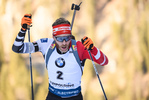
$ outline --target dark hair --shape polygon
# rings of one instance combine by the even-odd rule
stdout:
[[[64,18],[60,18],[56,20],[52,25],[52,27],[56,25],[63,24],[70,24],[71,25],[69,21]]]
[[[75,41],[75,36],[73,35],[71,35],[71,39],[74,39]]]

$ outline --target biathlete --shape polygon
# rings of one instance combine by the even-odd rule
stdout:
[[[93,45],[93,43],[91,39],[87,37],[86,36],[81,39],[81,41],[77,41],[73,39],[72,40],[71,26],[70,22],[64,18],[60,18],[58,19],[52,24],[53,32],[52,31],[53,38],[45,38],[32,42],[24,42],[24,40],[28,24],[30,26],[32,22],[31,15],[32,14],[25,14],[21,22],[21,29],[18,34],[16,38],[12,47],[12,50],[17,53],[27,53],[31,52],[32,53],[36,52],[40,52],[43,54],[48,72],[49,82],[49,91],[46,100],[83,100],[83,98],[81,92],[81,77],[83,72],[84,62],[86,59],[90,59],[90,57],[88,51],[89,49],[90,51],[94,61],[102,66],[108,64],[108,59],[106,55],[101,51]]]

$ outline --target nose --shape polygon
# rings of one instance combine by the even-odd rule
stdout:
[[[64,39],[62,43],[62,44],[66,44],[66,40]]]

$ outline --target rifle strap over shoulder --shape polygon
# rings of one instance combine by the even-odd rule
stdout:
[[[73,40],[71,40],[72,45],[71,45],[72,47],[72,51],[75,57],[75,58],[81,69],[82,75],[83,73],[81,62],[78,54],[76,43],[76,40],[71,39]]]
[[[48,61],[52,53],[55,49],[55,41],[53,41],[49,49],[48,50],[45,58],[46,62],[46,66],[47,68]]]

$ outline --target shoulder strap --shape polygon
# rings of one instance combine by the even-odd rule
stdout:
[[[73,40],[71,40],[72,44],[72,51],[75,57],[75,58],[81,69],[82,75],[83,73],[82,66],[78,53],[76,44],[76,40],[71,39]]]
[[[46,67],[48,63],[48,61],[51,55],[55,48],[55,41],[53,41],[47,53],[45,59],[46,57],[45,61],[46,59]]]

